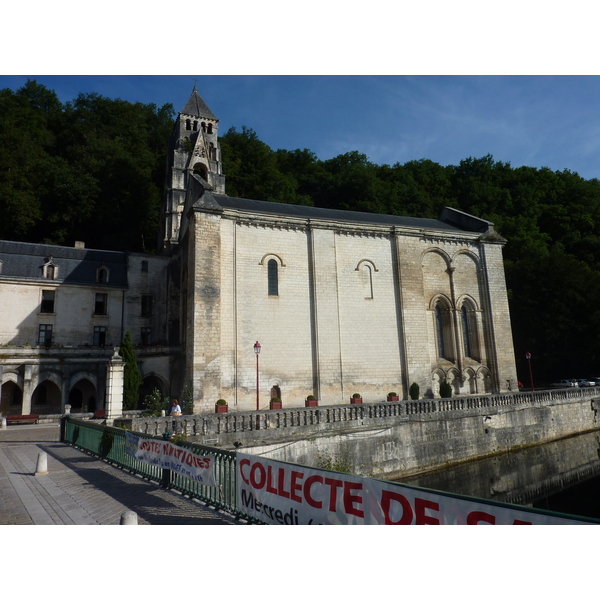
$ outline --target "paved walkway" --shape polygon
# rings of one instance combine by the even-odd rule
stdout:
[[[127,511],[137,512],[139,524],[196,525],[221,525],[238,523],[233,517],[182,496],[97,459],[59,441],[59,425],[12,425],[0,430],[0,525],[17,524],[51,525],[55,524],[118,525],[122,514]],[[48,475],[35,475],[39,452],[47,452]]]

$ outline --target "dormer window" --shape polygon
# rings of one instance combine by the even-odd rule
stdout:
[[[44,279],[52,280],[56,279],[58,272],[58,267],[53,261],[51,256],[43,266],[43,275],[42,275]]]
[[[109,277],[109,271],[106,266],[101,266],[97,271],[96,279],[98,283],[108,283]]]

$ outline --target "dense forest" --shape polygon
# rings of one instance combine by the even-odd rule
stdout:
[[[525,352],[531,352],[535,387],[563,377],[600,376],[600,203],[600,181],[583,179],[575,172],[512,166],[487,156],[462,160],[458,165],[443,166],[426,159],[391,165],[376,165],[357,150],[322,161],[309,149],[273,150],[252,129],[231,129],[220,138],[228,195],[248,198],[370,212],[436,218],[445,205],[488,219],[507,240],[504,255],[519,378],[528,387],[529,377]],[[0,89],[0,239],[67,245],[82,239],[87,247],[152,252],[156,249],[158,217],[165,173],[167,138],[172,132],[175,115],[172,105],[135,104],[94,94],[81,94],[73,101],[62,104],[53,91],[31,80],[19,90]]]

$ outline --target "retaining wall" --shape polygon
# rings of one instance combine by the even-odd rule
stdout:
[[[592,389],[581,389],[440,399],[269,411],[185,416],[177,418],[145,418],[132,420],[132,430],[158,435],[175,424],[191,437],[205,444],[233,447],[236,442],[246,452],[310,466],[319,466],[319,457],[328,456],[336,457],[347,456],[353,473],[384,478],[392,478],[545,442],[600,428],[597,412],[600,405],[600,392]]]

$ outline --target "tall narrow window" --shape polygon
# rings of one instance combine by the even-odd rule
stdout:
[[[104,347],[106,342],[106,327],[102,326],[95,326],[94,329],[93,341],[93,345],[96,346]]]
[[[153,297],[150,295],[142,295],[141,300],[141,317],[151,317],[153,312]]]
[[[144,260],[142,261],[141,262],[141,271],[147,273],[148,271],[148,261]]]
[[[96,293],[95,298],[95,306],[94,315],[107,315],[107,294],[103,293]]]
[[[42,290],[42,295],[41,308],[40,312],[45,313],[54,313],[55,294],[55,290]]]
[[[441,306],[438,304],[435,308],[436,333],[437,339],[438,356],[441,358],[445,358],[445,346],[444,323],[444,318]]]
[[[461,311],[461,319],[464,355],[477,361],[481,360],[477,330],[476,312],[473,307],[465,302],[462,306]]]
[[[186,125],[186,130],[191,130],[191,123],[190,119],[186,119],[185,123]]]
[[[52,344],[52,337],[53,325],[44,324],[39,326],[39,330],[38,345],[48,347]]]
[[[268,296],[278,296],[278,265],[276,260],[272,259],[268,261]]]
[[[472,344],[470,332],[469,321],[467,306],[463,304],[461,311],[462,328],[463,338],[463,343],[464,353],[465,357],[472,357]]]

